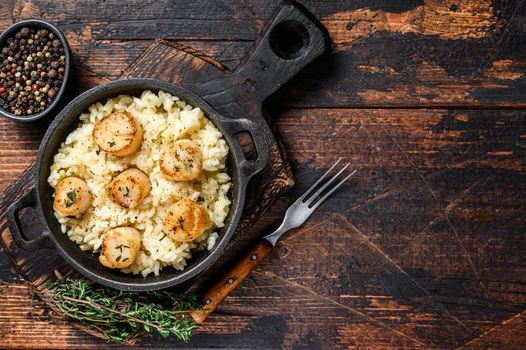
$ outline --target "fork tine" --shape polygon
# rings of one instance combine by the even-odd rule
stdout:
[[[326,177],[336,165],[340,162],[342,158],[339,158],[320,178],[302,195],[295,201],[297,203],[302,202],[304,198],[312,192],[321,181],[326,178]]]
[[[351,174],[346,177],[337,184],[315,203],[315,204],[309,209],[313,211],[322,203],[335,191],[345,182],[357,172],[359,170],[354,170]]]
[[[311,196],[305,202],[305,204],[310,205],[322,192],[324,190],[332,183],[338,178],[338,176],[346,170],[350,164],[351,163],[347,163],[345,166],[332,177],[320,188]]]

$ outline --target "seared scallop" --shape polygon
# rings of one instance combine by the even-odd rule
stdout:
[[[160,164],[160,168],[166,177],[175,181],[190,181],[196,179],[199,175],[202,169],[202,155],[199,146],[190,140],[178,140],[168,149],[161,155]]]
[[[87,211],[91,203],[92,199],[87,183],[82,179],[75,177],[68,177],[59,182],[55,190],[55,194],[53,206],[54,210],[64,217],[80,217]]]
[[[205,231],[209,226],[209,218],[207,212],[200,204],[188,199],[182,199],[170,206],[166,213],[163,223],[163,230],[172,239],[179,242],[187,242],[195,239],[205,232]]]
[[[139,231],[132,227],[118,227],[109,230],[103,238],[101,252],[99,258],[99,262],[103,265],[110,268],[125,268],[130,266],[136,259],[141,247],[141,235]]]
[[[93,136],[96,143],[102,150],[120,157],[124,157],[132,154],[138,150],[141,144],[143,136],[143,131],[139,122],[128,112],[114,112],[104,118],[95,124],[93,131]]]
[[[131,168],[122,172],[113,179],[108,186],[109,194],[113,201],[122,206],[128,208],[134,208],[141,203],[142,200],[149,194],[151,187],[150,181],[147,175],[137,168]]]

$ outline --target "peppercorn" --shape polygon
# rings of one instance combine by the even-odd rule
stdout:
[[[27,27],[23,27],[20,31],[20,32],[22,38],[27,38],[29,36],[30,32],[29,28]]]
[[[51,69],[48,73],[49,78],[53,79],[57,77],[58,73],[57,70],[53,69]]]

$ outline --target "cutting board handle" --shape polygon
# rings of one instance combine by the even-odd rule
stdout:
[[[285,1],[276,12],[265,28],[261,33],[256,45],[252,52],[233,74],[237,76],[237,81],[243,83],[247,89],[253,90],[253,96],[261,103],[299,72],[315,60],[324,54],[330,52],[330,41],[327,29],[303,6],[293,1]]]

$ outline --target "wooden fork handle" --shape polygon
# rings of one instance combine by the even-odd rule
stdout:
[[[203,309],[194,311],[190,314],[196,323],[202,323],[210,313],[214,311],[221,302],[249,275],[251,271],[257,267],[267,256],[272,251],[273,247],[267,240],[261,240],[258,244],[253,247],[247,255],[235,264],[231,270],[203,295]]]

